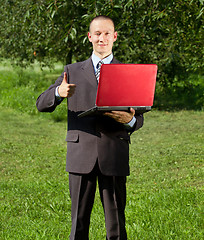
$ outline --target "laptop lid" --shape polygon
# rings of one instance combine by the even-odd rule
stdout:
[[[107,107],[124,106],[130,107],[139,106],[143,107],[146,106],[152,106],[153,104],[155,88],[157,71],[157,64],[103,64],[101,67],[96,100],[96,107],[102,107],[109,106]]]
[[[101,67],[98,87],[95,106],[77,115],[80,117],[94,115],[101,112],[110,111],[129,111],[130,107],[134,108],[136,112],[140,114],[151,110],[151,106],[153,105],[155,86],[156,82],[157,68],[157,64],[103,64]]]

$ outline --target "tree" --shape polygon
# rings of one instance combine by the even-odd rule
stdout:
[[[91,19],[98,14],[108,15],[114,19],[119,34],[119,38],[115,45],[114,53],[122,62],[133,63],[156,63],[159,67],[158,79],[165,86],[172,83],[177,79],[183,82],[187,75],[194,72],[201,72],[203,68],[203,0],[177,0],[173,1],[153,0],[131,0],[127,1],[121,0],[74,0],[70,1],[62,0],[29,0],[23,1],[5,0],[1,0],[0,21],[1,21],[0,32],[1,36],[0,43],[1,48],[0,53],[0,57],[13,59],[16,62],[26,65],[37,60],[44,65],[49,65],[55,60],[67,63],[83,60],[90,56],[91,46],[88,41],[87,36],[88,26]]]

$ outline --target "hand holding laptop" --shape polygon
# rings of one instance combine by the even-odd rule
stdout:
[[[131,121],[135,113],[135,110],[132,108],[131,107],[129,112],[125,111],[112,111],[103,113],[103,115],[113,118],[114,120],[120,123],[125,124]]]
[[[74,94],[76,86],[75,84],[68,84],[67,81],[67,75],[65,71],[64,73],[64,77],[62,82],[60,86],[59,87],[58,92],[60,96],[60,97],[65,98],[70,97]]]

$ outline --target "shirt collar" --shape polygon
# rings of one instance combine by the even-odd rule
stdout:
[[[111,53],[110,55],[103,59],[101,59],[93,53],[92,54],[91,58],[93,63],[94,69],[96,72],[96,67],[98,63],[98,62],[102,60],[104,64],[110,64],[113,59],[113,54]]]

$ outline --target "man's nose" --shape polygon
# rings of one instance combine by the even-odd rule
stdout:
[[[98,40],[103,42],[104,40],[104,35],[102,34],[100,34],[99,38],[100,39]]]

